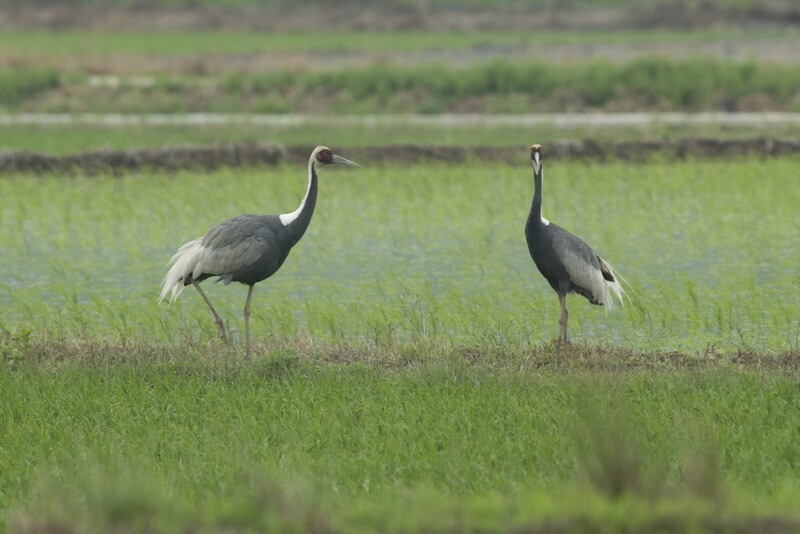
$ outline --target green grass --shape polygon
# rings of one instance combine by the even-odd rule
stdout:
[[[420,110],[430,112],[446,111],[459,99],[492,95],[524,95],[530,99],[528,111],[541,111],[531,104],[537,100],[560,99],[568,91],[578,106],[603,106],[614,100],[627,97],[641,102],[646,109],[665,105],[670,109],[719,109],[721,102],[738,100],[747,95],[761,95],[785,102],[794,98],[800,90],[800,73],[792,66],[762,65],[752,62],[728,62],[709,59],[696,59],[673,61],[661,58],[636,59],[620,67],[605,60],[576,65],[558,65],[540,62],[509,62],[501,60],[465,68],[445,69],[440,65],[405,67],[380,64],[365,68],[351,68],[328,72],[311,73],[277,72],[259,76],[237,75],[228,77],[227,86],[230,92],[253,93],[276,91],[286,95],[293,86],[310,93],[339,92],[353,101],[348,106],[357,110],[366,103],[380,108],[393,105],[392,96],[408,92],[423,94]]]
[[[22,68],[20,69],[6,69],[0,70],[0,108],[7,106],[14,106],[40,92],[57,88],[59,84],[58,72],[51,68]]]
[[[5,56],[13,56],[20,60],[42,61],[45,57],[85,58],[125,55],[201,56],[207,54],[243,54],[277,52],[350,52],[355,51],[384,52],[467,49],[490,44],[496,46],[519,46],[565,44],[589,45],[594,44],[693,43],[746,39],[783,39],[797,36],[797,31],[789,29],[772,30],[743,30],[739,29],[687,31],[675,30],[642,31],[636,29],[615,31],[486,31],[440,32],[409,31],[405,32],[334,32],[330,31],[288,32],[165,31],[157,32],[47,32],[43,31],[21,32],[3,32],[0,36],[0,48]]]
[[[262,125],[244,122],[218,125],[163,125],[127,124],[115,126],[93,124],[49,125],[0,125],[0,147],[5,150],[22,150],[57,155],[66,155],[88,150],[112,149],[127,150],[168,146],[211,145],[223,142],[254,142],[275,141],[290,145],[314,145],[320,139],[336,140],[336,146],[356,147],[389,144],[424,144],[454,146],[513,146],[528,138],[534,129],[538,139],[545,143],[567,139],[601,139],[605,142],[674,139],[683,138],[749,139],[761,137],[788,139],[800,137],[800,125],[785,124],[781,125],[728,126],[674,125],[655,122],[641,127],[627,127],[558,126],[547,122],[533,126],[468,124],[458,125],[420,125],[388,123],[366,117],[361,121],[309,117],[307,122],[297,125]]]
[[[676,369],[666,372],[587,372],[577,367],[543,370],[512,357],[494,364],[454,357],[419,363],[399,370],[376,365],[329,365],[280,350],[247,366],[223,355],[211,360],[200,352],[165,358],[129,349],[103,350],[104,356],[0,366],[0,384],[4,402],[0,454],[0,531],[33,532],[48,526],[83,532],[268,531],[295,532],[513,532],[517,528],[548,532],[559,524],[573,531],[617,531],[710,530],[714,525],[743,530],[760,523],[797,526],[798,465],[795,441],[799,395],[794,378],[780,373],[743,372],[724,366],[702,372]]]
[[[553,292],[536,271],[527,253],[522,230],[532,194],[531,172],[522,146],[519,165],[460,164],[456,165],[376,166],[365,160],[361,169],[333,169],[321,178],[320,202],[308,233],[276,276],[258,286],[254,298],[253,325],[256,339],[386,344],[410,342],[528,347],[555,337],[559,304]],[[545,216],[581,236],[621,271],[631,285],[631,301],[624,309],[608,314],[574,296],[569,300],[575,340],[646,350],[706,352],[749,350],[776,352],[798,348],[800,285],[794,266],[800,235],[792,221],[798,193],[793,184],[796,159],[757,160],[739,159],[731,161],[656,162],[648,165],[551,163],[546,170]],[[242,213],[281,213],[293,210],[300,201],[307,180],[302,166],[225,170],[210,174],[132,175],[120,178],[4,177],[0,182],[0,196],[7,200],[0,215],[2,242],[0,304],[6,329],[31,328],[40,335],[70,336],[79,333],[164,343],[213,336],[213,325],[199,296],[188,290],[174,306],[158,306],[155,301],[167,260],[181,244],[199,236],[222,219]],[[245,293],[244,287],[208,284],[208,294],[237,332]]]
[[[218,76],[159,75],[143,86],[123,80],[118,87],[93,86],[75,75],[46,80],[45,85],[22,100],[18,80],[29,69],[0,70],[0,95],[11,95],[0,102],[0,108],[10,111],[171,113],[195,111],[281,113],[301,112],[336,113],[429,113],[473,111],[511,113],[605,109],[630,110],[714,110],[747,109],[796,110],[800,76],[795,66],[769,65],[752,62],[734,62],[695,58],[678,61],[660,58],[642,58],[619,66],[603,60],[567,65],[534,61],[510,62],[501,60],[454,68],[433,64],[407,66],[384,64],[317,72],[289,69]]]

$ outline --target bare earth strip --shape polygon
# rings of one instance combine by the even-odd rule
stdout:
[[[212,170],[222,167],[232,167],[287,163],[301,164],[307,157],[309,146],[287,146],[277,143],[228,143],[211,146],[170,147],[129,151],[115,150],[104,150],[85,152],[64,156],[53,156],[34,152],[12,151],[0,152],[0,175],[18,173],[49,174],[118,174],[141,171]],[[548,158],[580,158],[598,160],[619,160],[644,161],[662,152],[678,159],[732,157],[747,155],[770,157],[800,154],[800,140],[780,140],[769,138],[735,140],[697,139],[601,143],[593,140],[577,141],[556,141],[548,145]],[[361,161],[368,161],[372,164],[390,163],[457,162],[473,161],[514,162],[519,160],[522,147],[458,146],[409,145],[342,147],[342,151]]]

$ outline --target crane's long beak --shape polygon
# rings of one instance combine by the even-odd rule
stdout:
[[[343,164],[351,166],[360,167],[360,165],[347,159],[342,157],[335,154],[334,154],[332,160],[333,158],[333,163],[336,163]]]

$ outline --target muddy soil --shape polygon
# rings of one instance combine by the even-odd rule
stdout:
[[[230,143],[211,146],[170,147],[129,151],[105,150],[57,156],[25,151],[0,151],[0,176],[20,173],[65,175],[84,174],[89,175],[160,171],[172,172],[182,170],[207,172],[223,167],[232,167],[274,165],[282,163],[302,164],[307,161],[312,146],[285,146],[277,143],[239,144]],[[561,159],[616,160],[636,162],[644,162],[659,154],[678,159],[737,157],[744,156],[771,157],[800,154],[800,140],[780,140],[767,138],[737,140],[691,139],[656,141],[603,143],[591,140],[573,142],[565,141],[549,143],[547,147],[547,158]],[[461,163],[471,161],[488,161],[514,164],[525,161],[527,146],[514,147],[410,145],[363,147],[340,147],[341,151],[357,161],[379,164],[411,164],[431,162]]]
[[[223,144],[212,146],[193,146],[154,148],[131,151],[113,150],[104,150],[85,152],[63,156],[55,156],[39,153],[23,151],[10,151],[0,152],[0,174],[21,173],[46,174],[71,174],[82,173],[90,176],[109,173],[116,175],[132,172],[147,171],[170,171],[187,170],[210,171],[223,167],[253,166],[266,164],[275,165],[287,159],[287,150],[282,144],[260,143],[258,144]]]

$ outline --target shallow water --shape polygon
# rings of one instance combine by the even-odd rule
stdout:
[[[558,301],[527,255],[523,229],[532,191],[529,168],[437,164],[373,169],[335,169],[321,177],[320,200],[310,228],[277,275],[257,286],[253,303],[253,332],[258,338],[309,338],[321,342],[343,339],[372,343],[399,340],[429,339],[452,344],[534,344],[550,340],[557,334]],[[545,173],[545,215],[583,238],[618,269],[629,284],[626,307],[607,313],[577,296],[568,297],[571,333],[574,340],[645,349],[694,351],[735,350],[785,350],[797,347],[800,330],[800,277],[797,267],[800,233],[794,212],[800,198],[794,183],[798,162],[782,160],[635,165],[552,164]],[[303,169],[284,167],[266,170],[224,170],[212,174],[134,175],[122,178],[17,177],[0,179],[0,271],[0,305],[3,329],[31,328],[70,335],[139,336],[159,340],[215,335],[209,312],[190,287],[172,307],[155,303],[167,260],[181,244],[200,235],[221,219],[241,213],[279,213],[293,210],[306,188]],[[206,283],[206,292],[238,333],[246,287]]]

